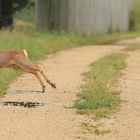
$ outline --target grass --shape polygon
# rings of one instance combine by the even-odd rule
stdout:
[[[84,72],[85,79],[85,83],[81,92],[78,94],[79,98],[76,102],[75,105],[75,106],[78,110],[79,113],[94,113],[96,117],[96,118],[105,117],[111,112],[115,109],[117,109],[118,106],[120,102],[119,93],[120,92],[116,91],[112,88],[121,75],[122,75],[121,70],[125,68],[126,67],[125,58],[126,56],[127,55],[119,53],[121,54],[113,54],[109,56],[103,58],[90,65],[91,66],[91,70],[89,72],[85,73]]]
[[[85,36],[76,34],[56,33],[58,32],[46,33],[40,33],[35,31],[35,29],[34,25],[30,24],[29,23],[17,20],[16,23],[15,28],[12,32],[4,31],[0,31],[0,50],[11,50],[15,49],[18,50],[22,49],[26,49],[28,53],[31,60],[31,61],[35,62],[46,57],[47,57],[48,54],[54,53],[61,50],[69,48],[76,47],[83,45],[103,44],[107,44],[111,43],[120,39],[136,37],[140,34],[140,32],[134,32],[114,34],[107,35],[93,36]],[[4,94],[8,86],[15,78],[19,73],[9,70],[1,70],[0,73],[0,96]]]
[[[16,18],[20,20],[26,21],[27,22],[34,23],[35,21],[35,7],[33,6],[31,6],[15,13],[14,17],[15,15],[15,19]]]
[[[134,3],[130,13],[130,20],[129,18],[130,25],[130,29],[134,31],[140,31],[140,7],[139,9],[140,5],[140,1],[138,0],[134,0]]]
[[[19,72],[15,72],[14,70],[10,69],[11,70],[5,69],[1,69],[0,72],[0,95],[3,95],[5,93],[5,89],[8,87],[9,83],[13,81],[13,79],[14,79],[21,73]]]
[[[135,51],[140,50],[140,45],[132,45],[134,46],[129,46],[124,49],[126,51]]]

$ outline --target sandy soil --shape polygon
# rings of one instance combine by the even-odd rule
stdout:
[[[7,102],[11,101],[22,102],[36,102],[43,103],[43,106],[39,106],[35,108],[26,108],[19,106],[6,106],[0,105],[0,140],[79,140],[77,139],[86,140],[91,140],[95,139],[106,140],[110,139],[113,140],[130,140],[134,139],[136,140],[140,139],[140,128],[139,124],[140,120],[140,108],[139,110],[140,102],[140,98],[139,94],[140,88],[140,71],[140,61],[139,52],[131,53],[128,59],[128,68],[125,72],[124,81],[123,79],[120,85],[122,92],[121,96],[124,101],[122,104],[121,110],[110,119],[105,119],[101,120],[103,124],[101,127],[111,130],[111,133],[102,136],[98,136],[93,133],[88,133],[84,134],[81,130],[80,124],[88,118],[84,115],[78,115],[75,109],[71,107],[76,99],[77,99],[76,95],[80,90],[80,85],[83,83],[81,74],[89,69],[88,65],[102,57],[111,53],[120,51],[120,49],[125,48],[122,46],[88,46],[84,47],[62,51],[48,57],[48,59],[43,61],[40,65],[45,71],[47,75],[52,81],[56,83],[58,89],[53,89],[48,85],[45,93],[39,93],[35,91],[42,90],[38,82],[35,77],[29,74],[25,74],[20,77],[14,82],[10,86],[5,97],[0,99],[1,102]]]
[[[110,133],[98,136],[96,134],[95,139],[96,140],[140,140],[140,51],[138,51],[136,52],[127,53],[129,54],[129,56],[127,60],[128,67],[127,68],[124,72],[124,76],[120,80],[118,89],[122,92],[121,93],[120,95],[122,100],[121,106],[119,112],[116,113],[108,119],[103,119],[100,121],[95,123],[97,124],[101,124],[101,126],[97,129],[105,131],[110,131]],[[94,135],[92,134],[87,133],[85,137],[86,138],[88,138],[85,140],[89,140],[93,139]]]
[[[114,44],[121,45],[140,45],[140,37],[135,37],[137,38],[127,39],[118,41]]]

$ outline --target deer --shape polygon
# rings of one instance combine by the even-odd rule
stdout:
[[[44,78],[46,82],[54,88],[56,88],[56,85],[49,80],[46,76],[42,69],[37,65],[30,62],[29,60],[27,51],[24,48],[23,50],[19,50],[5,51],[0,51],[0,68],[12,68],[16,70],[20,70],[27,73],[30,73],[36,76],[42,87],[42,91],[44,94],[46,86],[45,85],[40,76],[41,74],[43,78]]]

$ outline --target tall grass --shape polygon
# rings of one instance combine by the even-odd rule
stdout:
[[[140,45],[131,45],[133,46],[129,46],[124,49],[126,51],[135,51],[140,50]]]
[[[130,29],[134,31],[140,31],[140,0],[133,0],[134,2],[134,3],[130,12]]]

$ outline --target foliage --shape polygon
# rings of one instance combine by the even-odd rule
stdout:
[[[29,3],[29,6],[34,5],[34,2],[31,0],[12,0],[13,4],[13,10],[14,14],[16,11],[20,11],[21,10],[27,6]]]
[[[15,12],[14,17],[17,19],[32,23],[35,23],[35,10],[34,6],[31,6],[29,7],[19,11]]]
[[[130,51],[135,51],[140,50],[140,45],[131,45],[133,46],[129,46],[123,50]]]
[[[130,20],[129,18],[130,26],[130,30],[139,31],[140,31],[140,1],[138,0],[134,0],[134,3],[131,10],[130,15]]]

